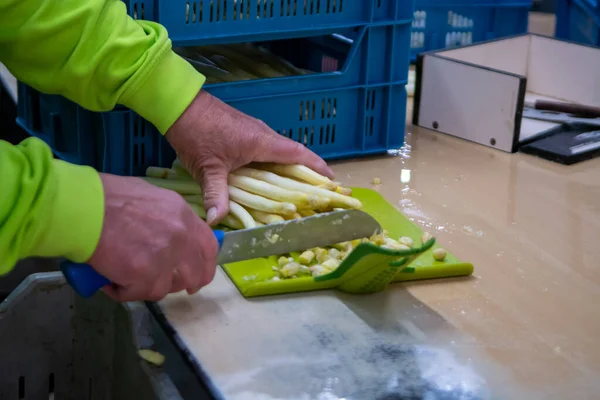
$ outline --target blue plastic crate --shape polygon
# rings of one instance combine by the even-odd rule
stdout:
[[[383,153],[392,148],[403,146],[406,117],[406,91],[404,85],[378,85],[373,86],[343,88],[334,90],[303,92],[246,99],[227,102],[232,106],[265,122],[279,133],[305,145],[328,160]],[[75,106],[60,110],[50,111],[44,116],[34,118],[34,124],[28,124],[25,118],[18,117],[18,123],[32,135],[39,137],[52,146],[56,155],[62,159],[77,164],[89,165],[101,171],[122,175],[143,175],[148,166],[170,166],[176,155],[167,142],[152,125],[130,110],[116,110],[105,113],[94,113]],[[35,93],[42,103],[52,96],[42,95],[27,87],[23,89]],[[56,138],[67,138],[67,148],[60,147]],[[38,120],[52,121],[51,125],[45,125]],[[48,133],[45,129],[54,129]]]
[[[192,45],[212,43],[227,43],[239,41],[262,41],[321,34],[349,27],[364,26],[375,23],[390,23],[408,21],[412,18],[413,0],[123,0],[126,4],[129,14],[134,18],[159,22],[166,27],[172,40],[175,45]]]
[[[582,2],[591,8],[595,14],[595,15],[600,17],[600,1],[596,0],[582,0]]]
[[[433,0],[417,0],[415,4],[414,18],[412,23],[411,44],[411,59],[415,60],[417,55],[421,52],[472,44],[483,41],[527,32],[528,25],[528,13],[532,6],[532,0],[480,0],[476,1],[470,0],[437,1]]]
[[[231,83],[214,84],[206,87],[210,92],[224,101],[237,100],[245,98],[278,95],[302,91],[320,91],[346,87],[365,85],[406,84],[408,69],[410,22],[397,24],[362,27],[343,31],[339,34],[272,42],[271,47],[272,51],[296,64],[321,73],[301,76],[288,77]]]
[[[175,158],[175,153],[163,136],[152,125],[130,110],[123,108],[103,113],[91,112],[60,96],[42,94],[31,88],[19,83],[19,102],[17,123],[30,134],[45,141],[59,158],[72,163],[92,166],[100,171],[123,175],[142,175],[147,167],[153,165],[169,166]]]
[[[557,38],[574,41],[579,43],[592,45],[600,47],[600,7],[595,0],[558,0],[557,7],[556,34]]]
[[[292,42],[274,42],[270,44],[274,53],[301,60],[317,74],[206,85],[205,89],[239,110],[262,120],[279,133],[304,144],[326,159],[335,159],[380,153],[403,146],[406,114],[406,85],[408,71],[410,23],[384,24],[347,30],[343,34],[296,39]],[[166,166],[173,161],[175,154],[166,141],[153,126],[130,110],[120,109],[104,113],[90,112],[59,96],[41,94],[30,88],[20,84],[19,93],[18,123],[30,133],[43,139],[52,147],[58,156],[70,162],[92,166],[101,171],[124,175],[141,175],[149,165]]]

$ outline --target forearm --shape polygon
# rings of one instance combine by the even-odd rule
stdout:
[[[128,106],[155,125],[163,134],[188,106],[203,85],[205,79],[195,69],[171,50],[171,43],[164,27],[156,23],[134,20],[127,15],[124,3],[119,0],[1,0],[0,8],[0,59],[18,79],[43,92],[62,95],[91,110],[102,111],[110,110],[117,104]]]
[[[15,146],[0,140],[0,170],[2,174],[0,181],[0,259],[0,274],[5,274],[11,270],[18,260],[31,256],[55,257],[62,256],[77,262],[87,261],[93,253],[99,240],[103,222],[104,202],[102,186],[98,173],[91,168],[71,165],[54,159],[50,150],[40,139],[30,138]]]

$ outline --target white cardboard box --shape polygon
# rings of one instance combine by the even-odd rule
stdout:
[[[508,152],[518,151],[519,144],[559,125],[558,123],[522,118],[525,99],[548,99],[600,106],[600,49],[532,34],[525,34],[454,49],[423,53],[417,59],[417,79],[414,102],[413,124]]]

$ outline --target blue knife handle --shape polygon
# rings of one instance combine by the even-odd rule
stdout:
[[[109,280],[97,272],[88,264],[81,264],[68,261],[64,261],[61,265],[61,270],[68,284],[83,298],[88,298],[94,295],[99,290],[105,286],[112,284]],[[221,249],[225,235],[225,231],[215,230],[213,232]]]

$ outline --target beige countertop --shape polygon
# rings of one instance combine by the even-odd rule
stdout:
[[[213,382],[228,399],[373,399],[373,393],[385,387],[392,393],[422,393],[470,395],[483,398],[572,399],[591,398],[600,391],[600,345],[600,313],[595,307],[600,295],[600,159],[566,167],[523,154],[508,154],[408,125],[407,146],[398,155],[334,163],[337,178],[352,186],[370,187],[374,176],[382,179],[378,189],[385,198],[426,230],[435,231],[438,240],[458,257],[475,265],[474,278],[396,284],[384,293],[360,297],[328,292],[245,300],[220,270],[214,283],[196,296],[173,295],[159,304]],[[410,171],[410,182],[401,184],[401,171]]]

